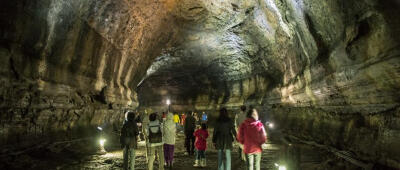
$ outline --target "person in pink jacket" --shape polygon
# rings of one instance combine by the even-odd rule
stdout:
[[[206,139],[208,138],[209,134],[207,130],[207,126],[205,123],[201,123],[201,128],[195,131],[193,135],[196,137],[195,143],[196,153],[196,158],[195,162],[194,167],[206,167],[206,161],[205,152],[207,147],[207,143]]]
[[[264,129],[263,125],[258,119],[258,114],[256,109],[250,109],[247,113],[247,119],[240,125],[239,130],[237,137],[237,140],[244,146],[243,149],[246,156],[248,170],[260,170],[260,165],[262,149],[262,143],[263,145],[266,141],[266,133]]]

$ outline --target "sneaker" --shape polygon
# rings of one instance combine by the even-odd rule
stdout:
[[[201,159],[200,164],[201,167],[206,167],[206,159]]]
[[[199,167],[200,166],[199,161],[200,160],[195,160],[195,162],[193,166],[194,167]]]

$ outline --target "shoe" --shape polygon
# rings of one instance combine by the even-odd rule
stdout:
[[[195,167],[199,167],[200,166],[199,162],[200,161],[196,159],[195,162],[196,163],[192,166]]]
[[[206,167],[206,159],[204,157],[202,160],[201,158],[200,165],[202,167]]]

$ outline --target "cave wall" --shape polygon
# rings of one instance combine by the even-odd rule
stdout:
[[[166,98],[172,98],[173,108],[182,109],[214,110],[225,105],[234,110],[242,104],[257,106],[262,113],[275,120],[285,133],[352,152],[364,160],[398,168],[400,160],[399,112],[400,64],[399,46],[400,20],[397,19],[399,2],[394,0],[384,1],[370,0],[352,1],[338,0],[328,1],[306,0],[281,0],[213,1],[204,0],[181,3],[181,11],[176,14],[183,30],[180,34],[180,44],[158,57],[148,71],[147,77],[139,89],[139,100],[144,107],[164,108]]]
[[[57,137],[73,136],[76,132],[82,135],[84,131],[100,125],[113,125],[117,128],[123,119],[123,113],[128,109],[135,109],[138,104],[136,90],[136,86],[142,78],[153,59],[160,53],[163,47],[167,47],[174,34],[174,22],[169,12],[173,5],[173,1],[146,1],[136,0],[132,1],[118,0],[70,0],[66,1],[52,0],[1,1],[0,5],[2,9],[0,16],[0,79],[1,83],[0,94],[0,143],[17,145],[51,139],[56,141]]]

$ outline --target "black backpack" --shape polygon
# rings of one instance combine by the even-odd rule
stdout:
[[[161,143],[162,141],[162,134],[161,130],[160,125],[155,125],[153,126],[149,126],[149,141],[151,143]],[[151,128],[153,127],[158,127],[158,131],[156,132],[152,132],[150,129]]]

